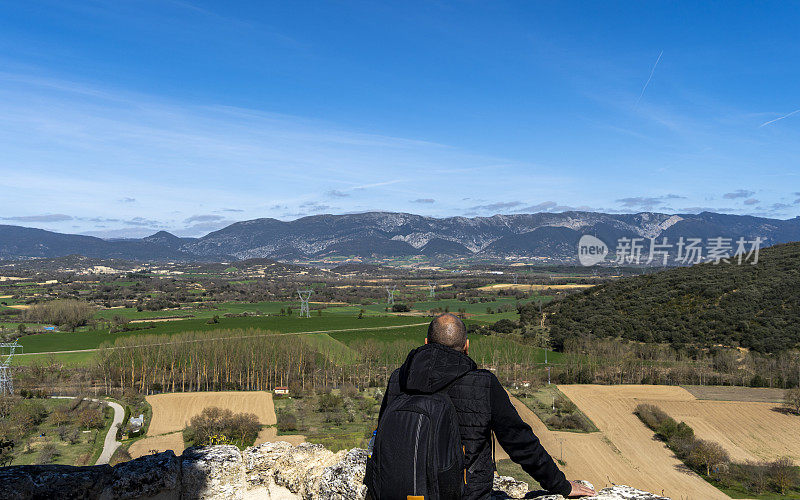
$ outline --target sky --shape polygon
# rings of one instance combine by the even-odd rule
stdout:
[[[441,217],[588,210],[612,213],[713,211],[785,219],[800,216],[800,2],[774,2],[360,1],[51,1],[24,0],[0,5],[0,223],[108,237],[140,237],[163,229],[184,236],[200,236],[236,221],[267,217],[289,220],[313,214],[394,211]]]

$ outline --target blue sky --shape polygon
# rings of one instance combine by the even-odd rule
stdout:
[[[235,221],[263,217],[290,219],[312,214],[391,210],[443,217],[580,209],[613,212],[658,211],[678,214],[705,210],[783,218],[800,216],[800,2],[371,2],[27,1],[0,6],[0,223],[107,236],[138,236],[164,229],[183,235],[200,235]]]

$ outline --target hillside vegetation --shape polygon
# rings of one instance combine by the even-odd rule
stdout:
[[[735,263],[703,264],[623,279],[593,288],[550,304],[548,319],[554,344],[558,348],[563,347],[565,340],[573,336],[617,337],[644,342],[668,342],[674,345],[715,345],[736,346],[769,353],[797,347],[800,343],[800,243],[795,242],[761,250],[757,265]]]

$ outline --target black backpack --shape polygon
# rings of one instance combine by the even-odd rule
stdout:
[[[449,397],[441,391],[433,394],[413,394],[401,393],[386,407],[380,419],[371,454],[367,462],[365,481],[371,500],[407,500],[407,496],[418,496],[428,500],[459,500],[462,496],[466,478],[464,449],[462,445],[456,411]]]

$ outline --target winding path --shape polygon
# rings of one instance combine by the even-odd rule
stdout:
[[[114,411],[114,416],[110,427],[105,437],[103,449],[95,465],[99,465],[108,464],[112,456],[121,443],[116,440],[117,429],[121,426],[124,416],[124,410],[122,406],[116,402],[89,398],[85,398],[92,401],[110,405]],[[75,399],[74,397],[68,396],[51,396],[52,399]]]
[[[122,443],[116,440],[117,430],[122,424],[124,416],[124,409],[120,404],[110,401],[104,401],[114,409],[114,417],[108,432],[105,437],[103,450],[98,459],[96,465],[108,464],[113,454]]]

